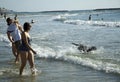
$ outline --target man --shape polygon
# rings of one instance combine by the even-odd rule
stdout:
[[[7,18],[6,21],[8,26],[7,30],[7,34],[8,38],[12,44],[12,50],[15,57],[16,57],[15,62],[16,63],[18,63],[19,59],[19,50],[18,49],[21,42],[21,35],[20,30],[22,33],[22,27],[16,23],[10,18]]]

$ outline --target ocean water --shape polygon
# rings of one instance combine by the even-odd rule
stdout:
[[[32,46],[37,52],[35,59],[36,68],[38,69],[38,75],[34,76],[31,76],[30,70],[28,64],[27,65],[24,71],[24,73],[22,77],[19,76],[19,66],[21,65],[16,65],[12,62],[14,62],[14,58],[12,54],[11,47],[11,45],[6,35],[6,31],[7,27],[6,22],[3,18],[0,18],[0,82],[89,82],[119,82],[120,80],[120,37],[119,39],[120,33],[120,10],[81,10],[77,11],[53,11],[45,12],[17,13],[20,24],[23,25],[25,21],[26,22],[30,22],[32,19],[36,22],[32,24],[32,28],[31,29],[30,34],[32,38]],[[80,43],[89,46],[96,46],[97,50],[90,53],[82,53],[77,50],[77,47],[71,44],[72,43]],[[89,15],[92,15],[92,19],[88,20]],[[11,14],[7,16],[9,16],[13,18],[15,16]]]

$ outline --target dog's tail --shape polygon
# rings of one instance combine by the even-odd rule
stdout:
[[[78,46],[79,46],[79,44],[73,43],[72,42],[73,45]]]

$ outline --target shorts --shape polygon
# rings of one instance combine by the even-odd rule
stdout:
[[[15,46],[18,51],[21,44],[21,40],[17,40],[19,41],[15,41]]]

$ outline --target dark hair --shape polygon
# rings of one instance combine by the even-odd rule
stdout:
[[[30,30],[31,26],[30,23],[26,22],[25,22],[23,26],[24,31],[26,31]]]
[[[9,16],[6,20],[8,22],[12,20]]]
[[[12,23],[12,19],[9,17],[6,19],[7,25],[10,25]]]

